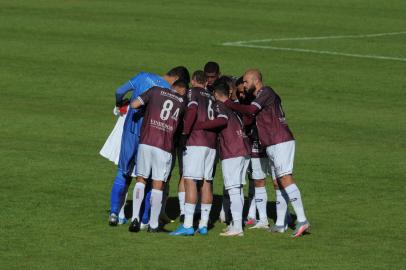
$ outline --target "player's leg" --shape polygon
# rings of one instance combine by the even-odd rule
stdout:
[[[293,234],[294,237],[300,236],[302,234],[310,228],[310,224],[308,222],[304,212],[304,209],[300,191],[295,183],[292,175],[293,171],[293,164],[295,149],[295,141],[289,141],[280,144],[274,145],[273,148],[274,161],[276,170],[275,170],[279,188],[281,196],[287,197],[293,208],[297,216],[298,224],[294,233]],[[285,225],[285,215],[283,219]]]
[[[151,199],[150,200],[151,206],[151,210],[149,226],[150,230],[154,231],[158,229],[159,225],[159,216],[161,211],[164,186],[164,182],[161,180],[153,180],[152,183]]]
[[[150,204],[151,199],[152,185],[152,179],[148,179],[146,182],[146,184],[144,194],[144,206],[143,213],[141,219],[140,229],[143,230],[147,229],[149,225],[150,214],[151,206],[151,202]]]
[[[268,228],[269,225],[267,213],[267,192],[265,187],[268,168],[268,158],[251,158],[252,168],[252,177],[255,183],[255,201],[259,216],[259,220],[257,224],[253,228]]]
[[[243,206],[244,202],[243,201],[242,177],[244,169],[245,161],[245,157],[236,157],[238,158],[233,158],[222,160],[222,168],[225,188],[229,194],[231,203],[230,208],[232,216],[232,225],[229,230],[219,235],[223,236],[243,236],[242,220]]]
[[[151,202],[151,209],[149,226],[148,232],[157,232],[160,230],[159,225],[159,216],[161,212],[162,206],[163,192],[165,184],[171,171],[172,157],[171,153],[169,153],[158,148],[151,147],[152,157],[152,175],[153,183],[152,181]]]
[[[203,148],[204,152],[204,158],[203,177],[204,177],[201,189],[201,217],[199,225],[199,234],[207,234],[208,225],[210,213],[212,207],[213,197],[213,170],[216,157],[216,150],[208,148]]]
[[[245,222],[245,225],[255,225],[256,223],[256,214],[257,208],[256,210],[255,195],[255,181],[251,178],[253,177],[249,177],[248,197],[249,205],[248,213],[247,218]]]
[[[140,229],[140,211],[141,207],[144,197],[144,192],[146,184],[146,179],[141,176],[137,176],[137,182],[135,185],[133,192],[133,206],[132,221],[129,227],[129,231],[134,232],[138,232]]]
[[[183,225],[179,226],[171,235],[194,235],[193,220],[196,209],[196,206],[198,202],[198,196],[197,181],[202,181],[204,174],[204,162],[202,154],[203,147],[191,146],[187,146],[183,154],[183,173],[185,192],[184,217],[184,221]]]
[[[120,152],[118,168],[116,176],[112,187],[111,194],[110,221],[113,216],[118,216],[119,212],[124,200],[126,192],[131,181],[130,175],[133,170],[135,161],[135,157],[138,150],[138,135],[130,132],[132,124],[133,124],[131,111],[129,112],[126,118],[123,129]],[[117,225],[113,223],[109,221],[110,225]]]
[[[137,158],[137,169],[136,167],[137,175],[137,182],[134,187],[133,194],[133,210],[132,221],[129,227],[129,231],[134,232],[138,232],[140,229],[140,211],[141,207],[144,197],[145,193],[146,181],[149,178],[152,166],[152,155],[151,148],[147,145],[141,144],[138,149]]]
[[[119,218],[118,224],[123,225],[121,224],[126,224],[128,220],[127,219],[125,215],[125,207],[127,199],[128,193],[128,188],[126,194],[125,192],[125,196],[123,202],[123,203],[118,216]]]
[[[296,228],[292,235],[293,237],[297,237],[301,235],[305,232],[309,231],[310,225],[305,215],[301,194],[299,189],[295,183],[292,175],[285,175],[278,179],[283,191],[281,192],[285,193],[288,198],[290,203],[291,203],[297,217],[297,223]]]
[[[129,185],[130,182],[131,184],[131,177],[127,176],[121,169],[118,169],[117,172],[115,179],[113,183],[111,192],[110,201],[110,214],[109,223],[112,227],[113,226],[117,225],[118,221],[118,217],[119,213],[124,201],[125,195]]]
[[[195,209],[198,199],[197,185],[195,180],[189,178],[185,178],[185,216],[184,227],[187,228],[191,228],[193,225],[193,218]]]
[[[178,190],[178,195],[180,211],[180,222],[184,222],[185,208],[185,181],[183,176],[179,179]]]
[[[212,205],[213,197],[213,190],[212,181],[210,180],[206,180],[204,179],[202,184],[201,191],[201,218],[199,224],[199,233],[202,234],[207,234],[207,230],[210,213]]]

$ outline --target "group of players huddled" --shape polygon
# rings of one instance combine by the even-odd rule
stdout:
[[[297,220],[292,236],[297,237],[309,231],[310,225],[305,215],[300,192],[292,177],[295,148],[295,141],[293,135],[286,122],[281,103],[281,99],[273,89],[263,84],[261,71],[249,68],[240,78],[229,76],[221,76],[219,65],[215,62],[208,62],[202,70],[195,71],[191,78],[187,69],[181,65],[172,69],[162,77],[154,74],[141,72],[116,90],[116,111],[123,119],[122,125],[118,127],[118,145],[107,141],[104,147],[111,148],[105,156],[118,163],[117,173],[111,192],[111,202],[109,224],[113,226],[126,223],[124,208],[128,190],[132,177],[137,177],[133,193],[133,212],[129,227],[129,232],[137,232],[146,228],[150,233],[163,231],[161,219],[165,219],[165,210],[169,187],[168,182],[178,155],[181,177],[178,188],[181,226],[169,234],[177,236],[183,235],[188,236],[198,233],[204,235],[208,234],[209,218],[213,200],[213,180],[217,161],[220,160],[223,179],[224,197],[229,203],[223,203],[223,208],[220,214],[222,221],[229,215],[228,226],[220,235],[225,236],[243,236],[243,225],[256,229],[266,229],[270,232],[284,233],[288,227],[289,220],[288,203],[290,202],[295,212]],[[267,194],[265,183],[266,176],[271,174],[276,195],[276,210],[277,218],[275,224],[269,226],[267,212]],[[243,220],[244,195],[243,190],[247,171],[253,183],[252,198],[247,217]],[[195,211],[200,211],[200,222],[194,227]],[[124,97],[132,91],[130,100]],[[255,218],[257,210],[259,219]]]

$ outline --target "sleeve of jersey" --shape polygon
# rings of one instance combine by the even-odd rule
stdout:
[[[244,105],[237,103],[234,102],[230,100],[227,100],[224,104],[228,107],[235,111],[245,114],[251,115],[255,114],[260,110],[263,108],[258,105],[258,106],[253,102],[249,105]]]
[[[140,102],[142,105],[146,105],[149,101],[150,98],[152,94],[153,89],[152,88],[148,90],[137,97],[137,98]]]
[[[213,120],[208,121],[204,122],[200,122],[197,126],[196,124],[196,129],[204,129],[209,130],[223,127],[227,125],[228,118],[222,117],[219,114],[219,117]]]
[[[184,119],[184,124],[183,131],[182,133],[186,135],[190,134],[192,128],[195,121],[197,117],[197,114],[198,108],[197,104],[190,104],[192,105],[188,105]]]
[[[134,88],[131,82],[129,80],[128,82],[124,84],[118,88],[117,88],[115,92],[116,104],[120,104],[122,101],[125,95],[130,91],[134,90]]]

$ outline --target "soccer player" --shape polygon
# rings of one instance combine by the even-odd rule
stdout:
[[[221,99],[227,107],[244,114],[251,115],[256,115],[256,125],[258,129],[259,140],[262,146],[266,148],[267,155],[271,162],[271,167],[273,178],[278,180],[274,184],[276,192],[276,200],[277,220],[275,225],[270,228],[270,232],[278,232],[282,233],[286,231],[285,217],[287,212],[288,202],[286,198],[290,201],[297,216],[298,223],[292,237],[298,237],[310,229],[310,225],[305,215],[300,191],[295,183],[292,175],[295,147],[295,141],[293,135],[286,122],[281,103],[281,99],[272,88],[263,85],[261,73],[255,69],[251,69],[246,71],[243,78],[244,82],[244,87],[248,93],[252,93],[256,98],[250,105],[237,104],[224,98]]]
[[[207,89],[211,92],[213,92],[213,85],[215,82],[220,76],[220,68],[218,63],[216,62],[210,61],[206,63],[204,67],[204,72],[207,79]]]
[[[160,232],[158,220],[162,205],[163,190],[171,169],[172,159],[172,153],[174,149],[174,135],[183,116],[185,105],[183,94],[175,90],[166,88],[154,87],[139,96],[131,102],[131,107],[135,109],[143,108],[144,114],[144,120],[142,124],[140,141],[137,154],[137,166],[136,170],[137,178],[137,182],[134,189],[133,202],[133,214],[132,221],[129,227],[129,232],[137,232],[140,230],[139,213],[144,196],[144,192],[146,181],[151,175],[152,180],[151,205],[151,209],[148,232]]]
[[[250,209],[247,220],[246,225],[255,225],[248,229],[267,229],[269,225],[267,213],[267,192],[265,187],[266,179],[269,169],[269,161],[264,148],[263,149],[259,143],[257,130],[255,124],[251,129],[249,135],[251,143],[251,148],[250,171],[250,180],[254,182],[254,190],[253,199],[251,202]],[[252,219],[256,219],[256,210],[258,210],[259,217],[259,221],[255,220],[255,224],[251,223]]]
[[[250,140],[251,148],[251,154],[249,170],[249,178],[250,182],[249,187],[249,202],[250,202],[247,219],[244,225],[255,225],[248,229],[267,228],[269,227],[267,212],[267,194],[265,186],[265,180],[269,171],[269,161],[266,155],[266,150],[259,144],[258,132],[254,120],[252,124],[244,128]],[[236,95],[240,104],[249,104],[256,98],[252,95],[246,94],[243,87],[243,77],[241,77],[236,80]],[[257,209],[259,214],[259,221],[256,220],[256,215]]]
[[[239,116],[221,102],[221,100],[228,100],[229,92],[229,88],[227,84],[220,83],[214,85],[214,95],[217,102],[215,107],[217,114],[216,119],[203,122],[197,122],[194,129],[203,129],[208,130],[217,129],[221,129],[219,134],[220,152],[220,156],[225,189],[226,189],[230,197],[231,205],[232,223],[225,232],[219,234],[222,236],[243,236],[242,219],[244,196],[242,187],[245,180],[245,176],[249,161],[249,145],[248,138],[245,134],[243,128],[243,123]]]
[[[208,221],[213,199],[212,187],[213,173],[213,166],[215,161],[216,153],[217,134],[213,131],[207,130],[196,130],[193,126],[196,121],[203,122],[214,119],[215,116],[213,108],[215,100],[211,93],[205,88],[207,81],[204,71],[197,71],[193,73],[192,81],[193,88],[189,89],[187,98],[188,102],[188,107],[185,115],[184,122],[183,135],[187,137],[186,147],[183,158],[183,175],[185,188],[184,223],[178,229],[171,233],[171,235],[194,235],[193,221],[196,205],[198,201],[198,187],[201,191],[201,217],[198,232],[203,235],[208,234]]]
[[[124,202],[126,193],[131,182],[131,174],[134,169],[142,120],[142,112],[130,107],[124,125],[117,173],[111,191],[111,201],[109,223],[112,227],[118,224],[118,214]],[[116,90],[116,106],[121,108],[125,99],[124,98],[127,93],[132,91],[131,102],[144,92],[154,86],[169,87],[178,79],[189,81],[189,74],[186,68],[182,66],[174,67],[162,77],[155,74],[143,72],[138,74]]]

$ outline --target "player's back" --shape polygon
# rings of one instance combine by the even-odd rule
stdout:
[[[164,88],[169,88],[170,86],[168,82],[164,80],[161,76],[151,73],[145,72],[141,72],[136,75],[136,76],[129,80],[135,90],[137,91],[133,91],[131,99],[132,100],[136,98],[143,93],[149,89],[155,86],[156,86]]]
[[[289,128],[285,118],[285,114],[282,108],[281,99],[277,93],[273,89],[269,87],[263,87],[258,93],[256,99],[251,103],[262,108],[256,117],[256,123],[258,130],[259,138],[261,143],[264,147],[292,140],[294,140],[293,134]]]
[[[218,114],[218,117],[223,117],[227,119],[227,126],[221,130],[219,135],[220,141],[220,156],[221,160],[237,157],[250,155],[250,147],[249,140],[246,134],[245,134],[242,121],[238,115],[230,109],[225,106],[222,102],[216,102],[216,110]]]
[[[194,105],[198,106],[196,122],[204,122],[215,119],[214,103],[215,103],[214,98],[210,92],[206,89],[198,87],[188,89],[188,106]],[[187,142],[187,146],[205,146],[214,149],[216,148],[217,136],[215,132],[206,130],[194,130],[193,127]]]
[[[140,144],[145,144],[156,147],[168,152],[172,152],[173,148],[173,138],[183,115],[185,106],[184,98],[175,91],[167,88],[163,88],[155,86],[138,97],[138,98],[145,107],[144,119],[141,130]]]

